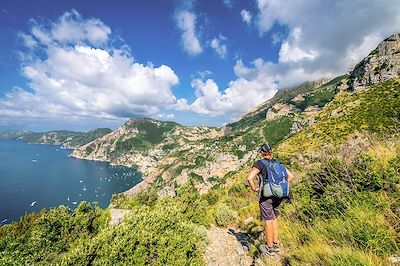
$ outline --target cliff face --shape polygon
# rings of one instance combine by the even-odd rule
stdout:
[[[363,87],[370,86],[400,76],[400,34],[394,34],[380,43],[376,49],[374,50],[350,71],[350,75],[348,85],[351,89],[356,90],[362,89]]]

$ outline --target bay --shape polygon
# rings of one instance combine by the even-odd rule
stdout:
[[[26,144],[17,140],[0,140],[0,223],[3,224],[18,220],[25,212],[37,212],[41,209],[64,205],[74,209],[81,201],[98,202],[100,207],[105,208],[109,205],[112,194],[125,191],[142,181],[142,175],[134,169],[122,166],[114,166],[105,162],[78,159],[67,156],[73,151],[54,145]]]

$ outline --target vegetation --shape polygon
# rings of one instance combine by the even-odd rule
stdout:
[[[400,124],[399,118],[400,116],[399,95],[400,79],[394,79],[368,88],[357,93],[343,93],[337,96],[320,114],[317,118],[317,122],[294,136],[283,145],[281,146],[282,154],[291,155],[289,154],[301,155],[308,154],[323,149],[324,145],[339,144],[345,142],[351,135],[356,134],[361,135],[367,133],[372,133],[389,135],[398,132]]]
[[[96,206],[83,202],[73,211],[63,206],[47,210],[43,210],[37,214],[30,214],[23,217],[20,222],[0,227],[0,265],[11,264],[30,265],[34,264],[91,265],[204,265],[202,256],[205,242],[204,235],[201,231],[200,224],[205,224],[204,215],[205,200],[200,198],[193,186],[189,185],[180,189],[176,199],[169,198],[148,200],[152,198],[142,194],[138,199],[123,201],[124,207],[129,208],[132,212],[119,227],[108,226],[109,214]]]
[[[147,150],[151,147],[165,139],[167,133],[179,125],[174,122],[163,122],[145,118],[146,119],[136,119],[128,121],[124,126],[126,130],[133,130],[138,132],[129,136],[122,136],[117,140],[115,149],[113,152],[113,157],[117,156],[122,153],[128,152],[134,150],[139,151],[143,151]]]

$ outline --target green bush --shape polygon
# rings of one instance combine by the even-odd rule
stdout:
[[[237,220],[237,215],[235,211],[230,208],[225,204],[221,204],[216,207],[216,212],[215,221],[217,224],[218,225],[222,227],[225,227]]]

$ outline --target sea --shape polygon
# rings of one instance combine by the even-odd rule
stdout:
[[[27,144],[17,140],[0,140],[0,226],[18,220],[26,213],[37,212],[44,208],[49,208],[64,205],[74,209],[82,201],[97,202],[102,209],[107,207],[113,194],[125,191],[142,181],[142,175],[135,169],[122,166],[116,166],[106,162],[94,161],[73,158],[69,156],[73,150],[64,149],[57,145]]]

